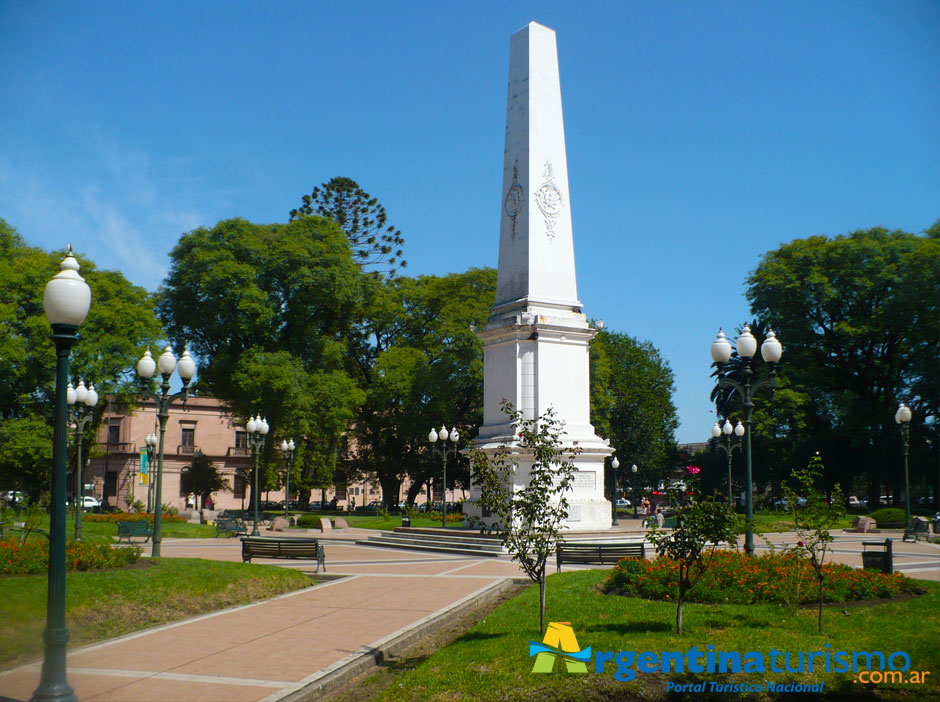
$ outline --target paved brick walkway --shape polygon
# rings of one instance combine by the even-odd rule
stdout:
[[[520,572],[507,558],[480,558],[361,546],[352,542],[369,532],[349,529],[324,538],[329,573],[351,576],[264,602],[203,616],[68,652],[68,678],[80,700],[100,702],[274,702],[336,668],[384,638],[419,625],[425,619],[446,610]],[[901,543],[900,532],[893,534],[896,569],[912,577],[940,580],[940,545]],[[240,561],[240,541],[167,539],[163,543],[164,556]],[[27,701],[38,684],[40,667],[38,662],[0,673],[0,698]],[[836,536],[834,560],[860,567],[861,541],[883,540],[886,535],[840,534]],[[313,561],[262,561],[313,572]],[[770,534],[769,539],[777,547],[795,542],[795,533]],[[758,550],[768,548],[759,539]]]

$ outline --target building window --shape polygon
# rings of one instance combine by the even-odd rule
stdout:
[[[235,438],[234,447],[237,449],[247,449],[248,445],[247,440],[247,431],[235,430]]]
[[[244,498],[246,493],[246,477],[242,471],[236,471],[233,478],[233,498]]]
[[[107,441],[108,445],[116,445],[120,443],[120,424],[112,424],[108,426]]]
[[[195,446],[195,427],[181,427],[181,453],[188,454],[193,454]]]

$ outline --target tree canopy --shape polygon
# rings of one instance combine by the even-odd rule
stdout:
[[[338,224],[348,238],[356,262],[364,269],[395,276],[397,270],[408,265],[402,257],[404,240],[400,231],[387,223],[387,216],[384,206],[362,189],[356,181],[345,177],[334,177],[328,182],[315,187],[311,195],[303,195],[301,207],[290,211],[290,219],[294,220],[307,215],[318,215],[332,220]]]
[[[590,348],[591,380],[591,419],[599,435],[609,439],[622,463],[637,465],[641,479],[653,481],[663,477],[673,466],[676,456],[675,433],[678,421],[672,398],[674,387],[673,373],[668,363],[650,342],[642,342],[626,334],[603,330],[592,340]]]
[[[0,218],[0,393],[0,425],[4,425],[3,449],[0,453],[0,486],[16,486],[29,492],[34,499],[45,487],[51,466],[51,446],[56,363],[50,328],[43,309],[44,286],[59,270],[65,251],[49,252],[27,245],[21,234]],[[141,288],[133,285],[118,271],[98,270],[93,261],[79,253],[80,272],[92,290],[92,301],[88,316],[79,329],[79,340],[71,352],[70,376],[94,383],[101,396],[116,394],[127,400],[133,395],[133,364],[144,345],[154,344],[162,335],[160,326],[153,312],[151,295]],[[86,432],[86,440],[91,440],[106,404],[101,401]],[[50,431],[39,431],[44,423]]]
[[[349,242],[336,224],[316,215],[283,224],[258,225],[239,218],[221,221],[213,228],[200,228],[184,235],[171,253],[171,269],[158,295],[159,310],[171,339],[180,344],[188,340],[191,353],[200,360],[199,391],[221,397],[235,416],[246,417],[263,412],[279,437],[293,438],[298,445],[296,462],[302,477],[297,488],[313,487],[314,476],[330,480],[343,433],[364,398],[348,369],[348,338],[361,318],[362,300],[368,283],[351,256]],[[264,462],[278,462],[273,441],[267,443]]]
[[[912,483],[936,480],[934,469],[926,476],[927,467],[937,465],[937,417],[940,398],[940,366],[937,362],[940,332],[940,222],[921,235],[876,228],[833,237],[815,236],[796,240],[764,255],[748,281],[747,297],[762,326],[772,326],[786,351],[779,369],[782,382],[789,392],[790,418],[780,422],[774,406],[764,408],[762,433],[789,438],[799,445],[790,469],[806,461],[818,449],[825,457],[827,482],[849,484],[855,475],[871,476],[869,491],[877,500],[882,482],[899,488],[900,439],[893,417],[899,402],[905,401],[915,414],[911,426]]]

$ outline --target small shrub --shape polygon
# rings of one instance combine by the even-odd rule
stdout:
[[[875,519],[878,528],[903,528],[906,518],[904,510],[899,508],[883,508],[874,511],[870,516]]]
[[[790,606],[815,603],[818,597],[815,571],[808,561],[793,553],[764,555],[752,557],[730,551],[715,552],[712,566],[686,595],[687,601],[717,604],[781,604]],[[891,598],[906,593],[918,593],[919,589],[914,581],[900,574],[887,575],[871,569],[854,569],[843,564],[831,563],[823,566],[826,576],[825,602]],[[653,560],[623,559],[608,576],[605,588],[608,593],[623,593],[655,600],[675,600],[678,594],[679,564],[669,559],[659,558]]]
[[[66,569],[70,571],[74,570],[87,571],[121,567],[138,561],[141,553],[140,547],[117,548],[104,544],[94,544],[76,541],[68,541],[66,547]],[[40,574],[48,571],[48,540],[30,540],[22,545],[12,541],[0,541],[0,574]]]
[[[296,523],[298,527],[305,528],[321,528],[321,517],[319,516],[305,514],[297,517]]]
[[[447,517],[447,524],[456,523],[463,523],[464,519],[464,515],[460,513],[456,513],[448,512]],[[439,511],[433,511],[428,515],[431,520],[440,521],[442,517],[442,513]]]

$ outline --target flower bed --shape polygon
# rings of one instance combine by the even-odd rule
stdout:
[[[66,569],[85,571],[119,567],[138,562],[142,550],[138,547],[113,548],[105,544],[93,544],[76,541],[68,541],[66,548]],[[0,574],[40,574],[48,571],[48,541],[44,539],[29,540],[21,546],[16,540],[0,541]]]
[[[152,522],[154,519],[154,513],[138,513],[116,512],[118,513],[84,515],[81,521],[97,523],[110,523],[115,524],[119,522],[144,521]],[[188,520],[179,516],[164,513],[162,516],[162,522],[169,522],[184,523]]]
[[[731,551],[716,552],[713,565],[686,596],[687,601],[705,603],[759,604],[774,603],[789,605],[808,604],[818,602],[818,582],[811,565],[805,560],[791,554],[750,557]],[[839,602],[896,597],[901,594],[921,592],[913,581],[899,574],[888,575],[874,570],[859,570],[840,564],[824,565],[825,578],[824,597],[826,602]],[[609,575],[605,587],[608,593],[628,594],[655,600],[675,600],[678,593],[678,565],[671,560],[659,558],[651,561],[632,559],[623,559]]]

